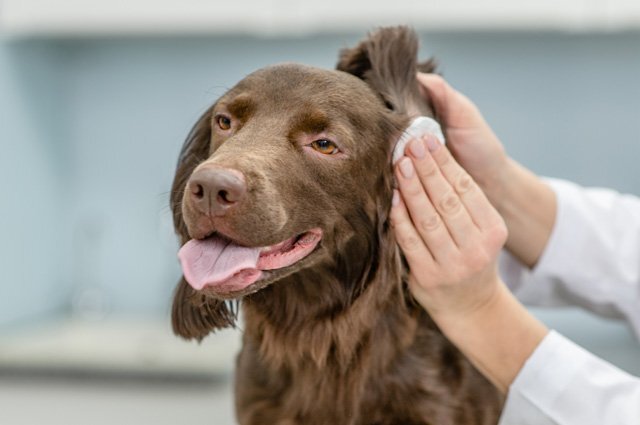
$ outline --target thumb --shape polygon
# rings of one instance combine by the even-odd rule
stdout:
[[[468,98],[448,84],[444,78],[436,74],[417,73],[417,78],[424,95],[431,99],[438,114],[446,126],[450,128],[466,128],[478,126],[484,124],[484,119],[475,105]]]

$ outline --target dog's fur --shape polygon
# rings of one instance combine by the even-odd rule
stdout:
[[[433,63],[416,64],[417,40],[413,31],[400,27],[381,29],[354,48],[342,51],[336,72],[291,64],[268,67],[254,72],[221,97],[198,121],[180,153],[171,199],[176,230],[182,242],[216,231],[247,246],[266,246],[319,226],[324,236],[316,251],[295,265],[270,274],[241,299],[245,322],[243,347],[236,364],[236,406],[239,423],[260,425],[393,424],[483,425],[496,424],[503,398],[440,332],[423,309],[414,303],[403,282],[408,273],[388,223],[393,183],[390,161],[393,145],[413,115],[434,115],[429,103],[420,95],[415,76],[417,70],[433,71]],[[205,225],[184,194],[188,178],[201,164],[216,164],[242,172],[247,183],[247,197],[232,212]],[[237,312],[233,304],[205,291],[194,291],[183,279],[178,285],[173,306],[173,330],[184,338],[200,340],[212,331],[234,325]],[[343,154],[322,156],[299,141],[323,133],[338,141]],[[222,110],[235,120],[230,133],[220,134],[213,119]]]

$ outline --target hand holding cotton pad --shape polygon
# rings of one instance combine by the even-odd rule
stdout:
[[[423,116],[414,119],[409,127],[405,129],[395,146],[392,158],[392,164],[394,164],[404,156],[405,149],[410,140],[420,138],[427,134],[432,134],[443,144],[446,142],[440,124],[432,118]]]

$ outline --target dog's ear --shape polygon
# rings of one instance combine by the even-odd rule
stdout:
[[[412,117],[423,115],[434,117],[434,111],[430,101],[420,92],[416,76],[418,71],[430,73],[435,72],[436,65],[433,59],[423,63],[417,63],[418,41],[415,31],[405,26],[397,27],[384,27],[372,33],[355,47],[343,49],[340,53],[337,69],[354,75],[363,80],[381,97],[387,107],[396,113]]]
[[[188,285],[184,278],[180,279],[174,295],[172,311],[172,324],[174,332],[183,338],[200,340],[214,330],[234,326],[236,318],[236,312],[223,301],[209,298],[198,293]],[[181,150],[171,191],[170,204],[172,211],[175,230],[180,239],[181,244],[186,243],[189,239],[187,228],[182,215],[182,198],[188,179],[198,164],[207,159],[209,153],[211,138],[211,122],[213,105],[199,119],[190,132]]]
[[[174,333],[186,339],[195,339],[200,341],[210,333],[216,330],[229,327],[235,327],[235,323],[237,318],[237,307],[235,310],[232,303],[213,299],[198,293],[182,278],[177,287],[174,296],[172,311],[172,325]]]

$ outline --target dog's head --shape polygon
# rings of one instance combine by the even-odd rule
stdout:
[[[196,123],[181,152],[171,197],[175,227],[184,245],[180,253],[185,276],[180,283],[174,299],[173,318],[174,330],[181,336],[200,339],[213,329],[233,325],[234,313],[224,301],[245,296],[303,270],[332,267],[349,262],[349,270],[357,269],[358,276],[345,276],[350,292],[361,290],[371,272],[371,262],[377,260],[380,238],[387,232],[387,217],[392,192],[391,153],[395,142],[412,115],[431,115],[431,108],[420,94],[415,80],[417,41],[413,33],[403,28],[379,30],[355,48],[343,51],[336,71],[293,64],[271,66],[252,73],[221,97]],[[353,259],[336,258],[348,253],[356,254]]]

